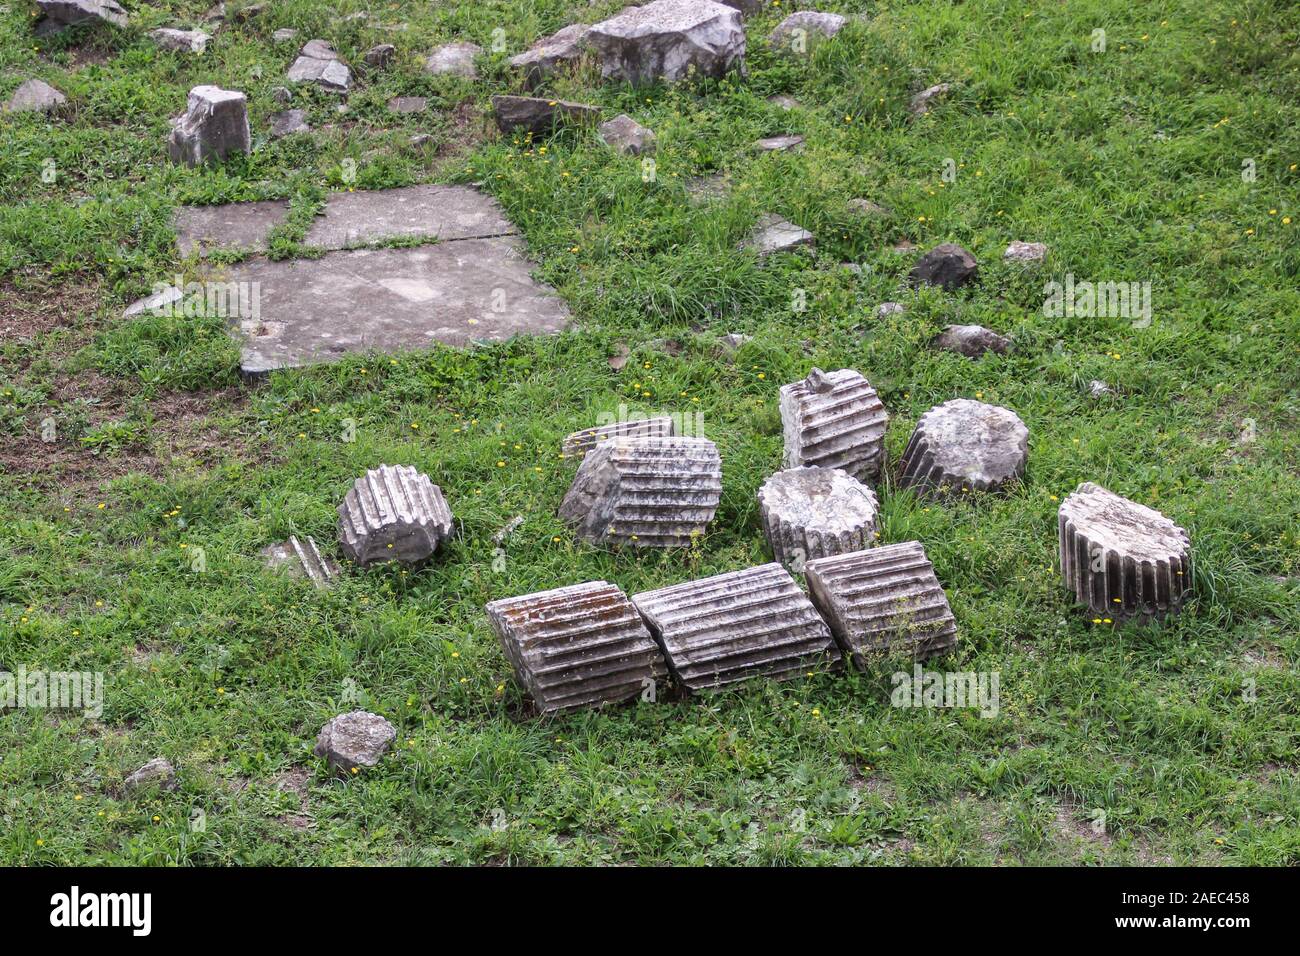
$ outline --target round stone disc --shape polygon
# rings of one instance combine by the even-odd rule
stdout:
[[[769,477],[758,493],[765,534],[778,561],[784,562],[800,558],[807,560],[864,549],[873,545],[879,505],[873,491],[841,469],[808,466],[782,470]]]
[[[935,488],[990,490],[1023,475],[1027,459],[1028,429],[1020,418],[1008,409],[968,399],[955,399],[934,407],[920,418],[900,462],[900,479],[902,484],[920,489]]]

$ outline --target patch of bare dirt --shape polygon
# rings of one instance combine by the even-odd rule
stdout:
[[[42,338],[58,328],[76,328],[95,314],[100,302],[100,285],[98,280],[79,280],[75,283],[54,284],[45,279],[10,275],[0,279],[0,346],[13,344],[43,346]]]
[[[314,820],[308,811],[308,795],[311,777],[311,772],[303,768],[294,767],[275,777],[275,785],[278,790],[295,795],[298,799],[299,811],[280,815],[277,819],[281,824],[297,830],[308,829],[314,825]]]

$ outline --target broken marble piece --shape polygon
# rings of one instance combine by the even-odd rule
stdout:
[[[497,126],[503,132],[530,132],[537,136],[549,135],[555,128],[565,125],[593,125],[599,121],[600,109],[594,106],[561,100],[507,95],[492,95],[491,100]]]
[[[598,135],[603,142],[620,154],[636,156],[656,152],[656,136],[652,131],[640,125],[626,114],[621,114],[613,119],[598,126]]]
[[[752,336],[741,333],[729,333],[721,337],[722,345],[729,350],[734,351],[738,350],[746,343],[752,340]]]
[[[293,576],[308,578],[317,589],[327,589],[340,574],[337,564],[320,550],[312,536],[299,537],[292,535],[285,542],[269,545],[261,551],[266,567],[273,570],[280,570]]]
[[[151,31],[149,35],[161,48],[174,52],[184,52],[200,54],[204,52],[211,36],[201,31],[189,31],[170,28],[160,28]]]
[[[651,700],[666,682],[667,673],[661,650],[651,637],[639,613],[623,591],[606,581],[595,581],[487,603],[485,611],[517,679],[543,714],[621,702],[641,696]]]
[[[906,308],[902,303],[894,302],[883,302],[875,309],[875,317],[878,319],[884,319],[894,315],[900,315],[906,313]]]
[[[1100,398],[1109,395],[1114,395],[1115,391],[1109,384],[1101,380],[1089,380],[1088,387],[1089,395],[1093,398]]]
[[[769,102],[787,111],[795,109],[800,107],[800,103],[792,97],[782,94],[767,97]]]
[[[560,507],[559,515],[584,540],[594,544],[666,548],[691,546],[712,520],[721,497],[721,462],[714,442],[698,437],[663,437],[608,440],[587,452]]]
[[[149,761],[125,778],[123,785],[124,792],[132,793],[155,786],[162,790],[174,790],[176,786],[176,774],[173,766],[167,759],[159,757]]]
[[[930,87],[916,94],[909,103],[909,111],[914,116],[920,116],[927,113],[934,101],[943,97],[951,90],[950,83],[941,83]]]
[[[307,111],[300,109],[293,109],[274,113],[269,117],[270,127],[270,136],[275,140],[292,134],[310,132],[311,128],[307,121]]]
[[[987,328],[977,325],[948,325],[933,341],[933,346],[940,349],[956,352],[970,358],[977,358],[990,351],[1000,354],[1005,354],[1010,350],[1011,340]]]
[[[443,45],[435,49],[425,62],[425,72],[434,75],[453,75],[473,79],[477,77],[474,58],[483,52],[479,46],[466,42],[456,42]]]
[[[396,47],[392,44],[383,43],[373,46],[363,55],[363,62],[368,66],[375,69],[384,69],[388,67],[396,55]]]
[[[76,24],[99,22],[111,24],[118,27],[127,27],[128,19],[126,11],[113,0],[37,0],[37,5],[45,17],[40,28],[46,33],[53,32]]]
[[[1028,454],[1028,429],[1020,418],[1008,409],[968,399],[955,399],[936,406],[921,416],[899,461],[899,481],[901,486],[915,488],[919,494],[931,491],[994,491],[1023,476]]]
[[[272,42],[280,43],[292,41],[296,39],[298,35],[298,30],[290,28],[282,28],[274,31],[271,36]]]
[[[165,311],[183,301],[185,297],[182,289],[174,285],[169,285],[156,291],[149,296],[133,302],[123,313],[122,318],[130,318],[146,313],[155,314]]]
[[[879,508],[875,493],[841,469],[814,467],[785,468],[768,478],[757,493],[765,536],[777,561],[800,573],[808,560],[868,548],[875,544]]]
[[[860,373],[849,368],[827,373],[814,367],[806,379],[781,386],[779,401],[784,437],[784,463],[787,468],[809,465],[841,469],[858,480],[873,480],[880,473],[884,458],[884,438],[889,416],[877,393]]]
[[[1045,259],[1047,252],[1047,245],[1040,243],[1013,241],[1008,246],[1004,253],[1003,260],[1028,263],[1041,262]]]
[[[30,112],[51,113],[67,102],[66,96],[57,89],[38,79],[29,79],[21,84],[4,106],[4,112],[12,113],[19,112]]]
[[[171,161],[191,166],[197,166],[210,160],[220,161],[233,154],[251,152],[251,131],[249,126],[246,95],[241,92],[224,90],[214,86],[197,86],[189,92],[186,114],[176,120],[168,141],[168,151]]]
[[[394,98],[388,101],[387,108],[390,112],[403,115],[424,112],[428,107],[428,98],[417,96],[403,96]]]
[[[1084,482],[1060,504],[1058,515],[1059,549],[1062,577],[1066,588],[1099,619],[1149,621],[1180,610],[1192,584],[1189,534],[1158,511],[1118,495],[1094,483]]]
[[[742,250],[754,250],[761,259],[774,253],[792,251],[802,247],[814,245],[815,239],[812,233],[775,214],[766,214],[760,218],[752,233],[737,246]]]
[[[814,40],[832,37],[841,30],[847,21],[845,17],[837,14],[813,11],[799,11],[789,15],[769,34],[768,41],[772,47],[795,53],[805,53]]]
[[[509,62],[512,67],[523,71],[525,84],[530,88],[535,86],[558,69],[579,59],[586,49],[586,36],[590,27],[584,24],[571,24],[551,35],[538,40],[526,51],[511,58]]]
[[[800,135],[781,135],[760,139],[755,143],[755,147],[762,152],[796,151],[801,148],[804,142],[804,137]]]
[[[453,532],[452,514],[440,488],[424,474],[409,466],[379,466],[358,479],[338,507],[340,544],[346,557],[360,565],[397,561],[410,566],[428,559]]]
[[[842,651],[861,669],[867,669],[873,657],[904,652],[919,660],[955,647],[957,639],[956,623],[946,596],[920,541],[909,541],[809,561],[805,573],[811,600],[827,623]]]
[[[910,275],[913,282],[939,286],[950,291],[974,279],[977,274],[978,267],[974,256],[959,245],[952,243],[942,243],[923,255],[913,268]]]
[[[334,717],[320,729],[313,752],[316,756],[325,758],[331,767],[341,772],[348,773],[358,768],[376,766],[395,740],[397,733],[393,725],[380,716],[360,709]]]
[[[835,665],[842,657],[826,625],[788,571],[779,564],[771,563],[634,595],[632,600],[663,650],[672,676],[691,692],[723,687],[758,675],[779,680]]]
[[[341,60],[331,44],[324,40],[314,38],[305,45],[287,74],[288,81],[292,83],[311,82],[330,92],[337,93],[348,93],[351,82],[351,72],[347,65]]]
[[[600,60],[603,78],[641,85],[657,82],[677,82],[691,75],[721,77],[733,68],[744,68],[745,36],[740,13],[736,9],[708,0],[654,0],[642,6],[626,8],[615,16],[592,26],[586,34],[586,40]]]
[[[613,440],[624,439],[672,437],[675,433],[675,423],[668,415],[637,420],[621,421],[577,431],[565,437],[562,447],[562,457],[568,458],[581,457],[599,444]]]

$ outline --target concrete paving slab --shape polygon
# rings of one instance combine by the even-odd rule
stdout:
[[[318,216],[304,239],[304,244],[333,250],[350,248],[394,238],[425,237],[442,241],[518,234],[517,230],[506,218],[501,208],[493,198],[469,187],[440,185],[421,185],[394,189],[331,194],[322,215]]]
[[[217,250],[265,252],[270,231],[288,217],[289,205],[287,201],[262,201],[212,206],[182,206],[177,209],[173,219],[182,256],[188,256],[197,251],[200,257]]]

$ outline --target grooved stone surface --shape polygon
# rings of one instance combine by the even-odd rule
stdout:
[[[674,678],[691,691],[720,687],[755,676],[785,678],[837,663],[842,658],[827,627],[789,573],[778,564],[772,563],[635,595],[631,598],[663,650]]]
[[[780,471],[768,478],[757,494],[765,535],[778,563],[796,562],[795,570],[802,570],[804,561],[872,547],[877,526],[878,503],[874,492],[842,470],[816,467],[800,467]]]
[[[387,720],[376,714],[358,710],[334,717],[320,730],[313,753],[327,759],[331,767],[347,773],[356,767],[375,767],[396,738],[396,729]]]
[[[967,399],[959,399],[946,402],[931,409],[920,418],[899,463],[900,485],[919,490],[996,490],[1006,483],[1023,475],[1027,459],[1028,429],[1015,413],[1005,408]]]
[[[809,465],[841,469],[857,479],[874,479],[880,472],[884,457],[884,438],[888,415],[876,392],[859,372],[847,369],[826,373],[814,368],[807,378],[781,387],[779,405],[783,426],[786,467]]]
[[[453,530],[452,514],[440,488],[413,467],[381,465],[358,479],[338,508],[340,545],[346,556],[354,562],[363,565],[394,560],[406,564],[416,564],[430,557]]]
[[[338,566],[327,556],[322,554],[313,538],[309,536],[302,538],[292,536],[285,542],[268,546],[261,551],[268,568],[276,570],[282,569],[293,576],[307,576],[318,589],[328,588],[340,573]]]
[[[256,378],[273,370],[333,361],[349,353],[377,350],[384,352],[428,348],[438,343],[461,347],[478,341],[501,341],[520,334],[553,334],[566,327],[570,315],[567,305],[553,290],[534,281],[520,242],[513,237],[469,239],[405,249],[367,249],[331,252],[316,260],[249,260],[221,270],[225,281],[259,283],[261,320],[243,320],[239,329],[244,338],[241,373]]]
[[[1187,532],[1159,512],[1118,495],[1092,482],[1084,482],[1060,504],[1058,516],[1061,569],[1065,586],[1094,613],[1116,621],[1133,618],[1147,620],[1180,610],[1191,585],[1190,539]]]
[[[605,581],[597,581],[491,602],[484,609],[517,678],[543,714],[627,700],[641,695],[651,682],[662,683],[667,675],[663,657],[634,606],[621,589]]]
[[[721,464],[716,445],[707,439],[690,437],[619,439],[600,444],[587,453],[560,508],[559,516],[574,528],[579,537],[590,542],[645,547],[688,547],[712,520],[721,496]]]
[[[617,422],[582,430],[569,434],[564,440],[562,447],[563,457],[580,457],[600,443],[616,439],[655,438],[670,437],[674,435],[675,427],[673,419],[667,416]]]
[[[718,78],[734,67],[743,67],[746,44],[741,15],[736,9],[708,0],[656,0],[642,6],[628,7],[613,17],[592,26],[585,37],[600,59],[603,77],[640,85],[660,81],[675,82],[693,74]]]
[[[821,613],[842,649],[862,669],[872,655],[907,652],[920,659],[948,649],[956,644],[956,623],[944,592],[919,541],[911,541],[810,561],[805,572],[812,601]]]

